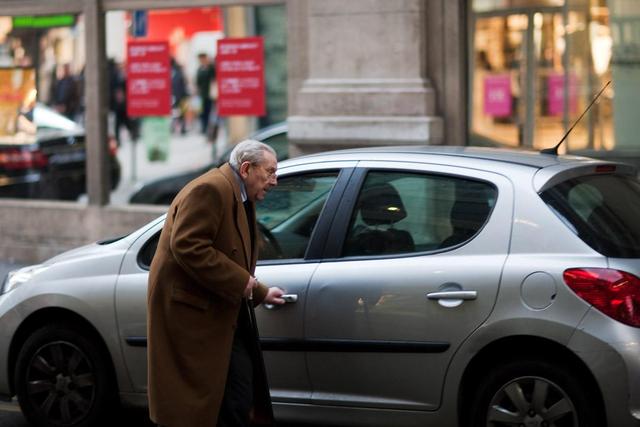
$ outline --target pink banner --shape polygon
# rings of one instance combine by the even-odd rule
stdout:
[[[548,114],[552,116],[562,115],[564,110],[564,97],[565,89],[564,85],[565,77],[566,76],[562,73],[548,75]],[[572,74],[569,79],[569,108],[570,114],[575,114],[577,110],[577,102],[578,98],[577,94],[578,84],[578,77]]]
[[[506,117],[512,115],[512,105],[511,82],[510,74],[502,74],[500,75],[493,75],[485,77],[484,82],[484,114],[495,117]]]

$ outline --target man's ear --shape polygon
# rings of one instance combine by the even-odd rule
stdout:
[[[248,174],[248,171],[251,165],[252,164],[248,161],[246,161],[241,164],[239,169],[239,173],[242,178],[247,178]]]

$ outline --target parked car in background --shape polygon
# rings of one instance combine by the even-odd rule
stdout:
[[[197,169],[168,176],[156,179],[144,184],[130,196],[129,203],[136,204],[144,204],[169,205],[173,200],[176,194],[189,182],[209,170],[219,166],[228,161],[233,147],[229,147],[216,161],[205,166]],[[288,158],[288,150],[287,127],[286,122],[281,122],[261,129],[248,137],[263,142],[273,147],[276,152],[278,160],[284,160]]]
[[[276,418],[279,422],[317,423],[321,425],[477,427],[519,426],[624,427],[640,425],[640,222],[640,185],[635,168],[622,164],[576,157],[492,149],[444,147],[395,147],[339,151],[290,159],[280,163],[278,184],[257,208],[261,249],[256,275],[262,282],[285,288],[289,302],[283,306],[260,306],[257,315]],[[107,414],[116,400],[144,406],[147,380],[146,357],[146,300],[148,271],[164,221],[162,217],[125,237],[91,244],[9,274],[0,292],[0,395],[17,395],[24,414],[35,425],[91,426]]]
[[[80,194],[86,193],[86,148],[85,131],[81,126],[46,106],[37,103],[33,110],[32,122],[35,133],[19,132],[14,135],[0,137],[0,197],[76,200]],[[109,157],[112,189],[116,187],[120,178],[120,165],[116,156],[117,147],[115,141],[109,138]]]

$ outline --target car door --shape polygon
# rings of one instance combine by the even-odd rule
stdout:
[[[309,287],[307,308],[304,321],[308,368],[313,391],[312,403],[320,405],[431,411],[438,409],[449,362],[459,346],[490,314],[497,294],[502,269],[508,249],[512,212],[513,190],[509,181],[497,173],[438,165],[362,161],[358,164],[336,217],[325,252],[326,259],[318,266]]]
[[[148,229],[132,244],[123,260],[115,291],[115,304],[119,336],[123,355],[133,392],[145,392],[147,388],[147,354],[146,350],[147,338],[146,322],[147,304],[147,288],[149,267],[156,249],[164,220],[160,220]]]
[[[263,202],[258,204],[256,215],[260,232],[260,257],[255,277],[269,286],[277,286],[285,290],[290,302],[282,306],[258,306],[256,314],[271,395],[274,402],[289,403],[310,403],[311,387],[307,373],[305,353],[298,351],[296,344],[302,340],[307,290],[310,280],[317,267],[333,212],[348,181],[354,163],[339,162],[314,166],[305,166],[280,169],[277,186],[271,190]]]

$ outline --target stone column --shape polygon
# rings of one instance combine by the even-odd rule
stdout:
[[[87,189],[89,204],[101,206],[109,203],[110,191],[110,173],[107,138],[107,116],[108,112],[106,63],[105,16],[101,0],[84,0],[84,9],[86,36],[85,98],[86,106],[85,119],[86,123],[87,177]]]
[[[436,115],[435,93],[426,75],[427,63],[425,0],[349,0],[326,0],[320,1],[294,0],[288,2],[290,54],[290,76],[289,136],[292,155],[345,147],[406,144],[418,145],[441,144],[443,137],[443,120]]]

